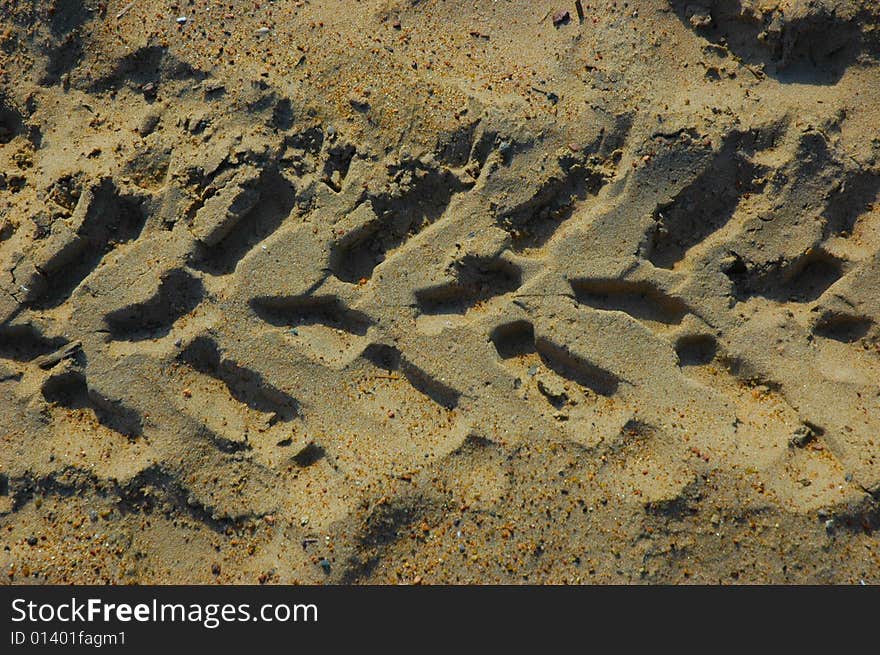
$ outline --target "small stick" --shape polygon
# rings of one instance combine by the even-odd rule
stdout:
[[[133,0],[130,2],[117,13],[116,19],[119,20],[133,7],[137,0]]]
[[[750,65],[746,64],[743,64],[757,79],[762,80],[766,77],[764,73]]]
[[[578,17],[580,23],[583,23],[585,19],[585,15],[583,7],[581,0],[575,0],[575,6]]]
[[[82,342],[77,340],[64,346],[52,353],[37,358],[33,361],[42,369],[49,369],[59,362],[72,356],[82,347]]]

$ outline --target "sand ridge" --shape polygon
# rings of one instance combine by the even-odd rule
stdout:
[[[834,582],[877,581],[880,423],[880,209],[878,11],[870,2],[586,2],[583,22],[568,3],[423,1],[247,2],[31,2],[6,0],[3,6],[0,105],[0,517],[2,574],[11,582]],[[554,26],[553,13],[565,7],[571,16]]]

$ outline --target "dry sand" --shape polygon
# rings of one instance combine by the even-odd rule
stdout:
[[[874,0],[704,0],[584,1],[582,22],[573,2],[413,0],[107,0],[0,0],[0,576],[14,583],[339,583],[880,582],[880,64],[880,9]]]

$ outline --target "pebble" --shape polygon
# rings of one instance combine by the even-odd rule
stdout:
[[[139,135],[143,137],[147,136],[155,130],[159,123],[160,119],[157,114],[150,114],[145,116],[138,129]]]
[[[319,564],[323,570],[325,574],[330,574],[331,570],[331,564],[329,560],[325,558],[320,560]]]
[[[188,18],[185,16],[181,16],[176,19],[177,24],[182,25],[186,24],[188,22]]]
[[[711,27],[713,21],[710,13],[704,7],[696,7],[692,9],[693,12],[689,19],[691,26],[698,29],[703,29]]]
[[[801,448],[805,447],[815,436],[814,431],[807,426],[799,426],[789,441],[790,446]]]
[[[556,27],[570,23],[570,12],[567,10],[559,10],[553,14],[552,19],[553,25]]]

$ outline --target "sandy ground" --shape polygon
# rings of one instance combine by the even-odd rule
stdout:
[[[536,1],[372,0],[0,0],[0,577],[11,583],[629,583],[880,583],[880,8],[871,0],[660,0],[600,2]]]

